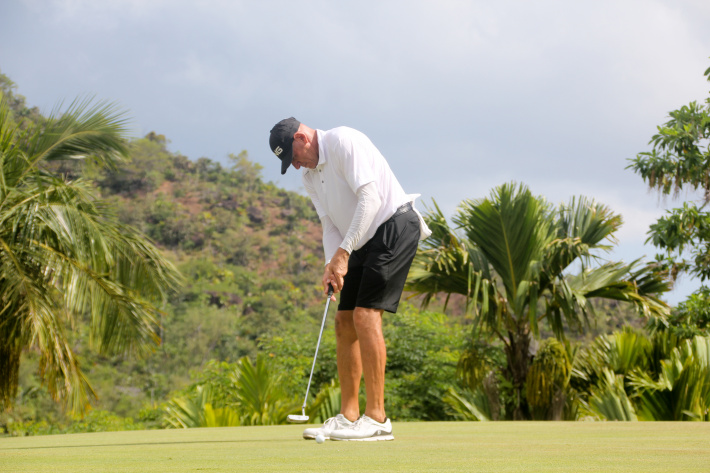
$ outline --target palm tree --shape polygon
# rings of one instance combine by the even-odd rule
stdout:
[[[503,345],[507,364],[504,376],[513,387],[512,418],[519,419],[531,417],[524,390],[532,355],[531,341],[539,334],[539,324],[545,319],[557,338],[563,341],[565,326],[583,330],[594,313],[590,298],[604,298],[630,302],[645,316],[666,317],[669,307],[657,297],[669,289],[661,275],[650,266],[641,266],[638,261],[629,264],[609,262],[591,266],[598,259],[597,251],[609,249],[622,220],[607,207],[582,197],[555,208],[540,197],[535,196],[523,185],[509,183],[494,189],[488,198],[462,203],[453,220],[462,236],[450,227],[438,206],[425,217],[433,234],[424,242],[413,264],[406,289],[423,297],[424,306],[438,293],[465,295],[476,322],[474,331],[483,326]],[[578,264],[581,272],[573,276],[568,274]]]
[[[16,395],[21,352],[27,348],[40,352],[39,371],[53,398],[64,400],[73,412],[82,412],[94,394],[69,341],[68,332],[78,317],[89,317],[92,345],[101,352],[147,354],[158,344],[159,306],[179,283],[179,273],[146,238],[132,228],[120,223],[107,205],[96,198],[92,184],[82,179],[71,181],[46,170],[55,161],[85,159],[113,168],[128,154],[123,114],[110,104],[82,100],[73,102],[63,114],[56,109],[48,118],[20,129],[12,121],[7,104],[0,101],[0,404],[9,407]]]

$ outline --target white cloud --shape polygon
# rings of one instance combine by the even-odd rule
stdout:
[[[710,3],[703,0],[538,1],[390,0],[350,2],[266,0],[262,1],[110,0],[27,0],[9,9],[16,18],[0,31],[2,67],[30,102],[48,108],[61,99],[87,92],[125,104],[136,118],[136,126],[145,132],[155,130],[171,139],[173,148],[193,157],[206,156],[217,159],[246,148],[254,160],[265,166],[265,177],[291,189],[300,189],[300,180],[294,172],[281,177],[265,143],[268,130],[278,119],[292,115],[320,129],[349,124],[366,132],[386,155],[408,193],[422,193],[425,203],[435,198],[449,216],[462,199],[485,197],[493,187],[515,179],[557,204],[579,194],[595,198],[623,214],[626,222],[618,235],[626,253],[640,256],[648,225],[663,208],[627,166],[628,159],[647,149],[649,139],[673,108],[708,96],[708,84],[701,75],[708,66]]]
[[[91,0],[22,0],[39,18],[60,25],[66,25],[70,23],[76,27],[85,28],[91,31],[104,31],[119,28],[127,21],[144,21],[172,4],[169,0],[103,0],[99,1]]]

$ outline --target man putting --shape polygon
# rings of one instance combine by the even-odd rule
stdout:
[[[418,195],[406,195],[381,153],[363,133],[348,127],[340,127],[325,131],[311,129],[292,117],[278,122],[270,132],[270,148],[281,161],[281,175],[292,165],[297,170],[303,168],[302,180],[322,223],[325,266],[322,283],[325,294],[329,284],[340,297],[335,323],[338,373],[341,390],[341,412],[335,417],[328,419],[322,427],[305,429],[303,438],[312,439],[319,435],[334,440],[394,440],[391,423],[385,414],[384,393],[386,348],[382,330],[382,312],[396,312],[408,272],[416,252],[419,240],[431,234],[413,204]],[[360,379],[364,375],[366,391],[366,408],[361,417],[358,397]]]

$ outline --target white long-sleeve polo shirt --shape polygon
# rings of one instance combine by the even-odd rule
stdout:
[[[330,261],[339,246],[349,252],[359,249],[373,237],[378,227],[392,216],[398,207],[408,202],[412,202],[417,196],[407,196],[391,170],[386,160],[365,134],[348,127],[339,127],[326,131],[316,130],[319,149],[319,162],[315,169],[303,168],[302,177],[304,186],[313,202],[319,217],[323,223],[323,237],[326,262]],[[377,195],[368,202],[379,202],[379,209],[365,209],[365,219],[372,219],[368,227],[357,232],[357,241],[343,241],[351,228],[357,210],[358,192],[371,183],[366,190]],[[350,237],[354,236],[352,231]]]

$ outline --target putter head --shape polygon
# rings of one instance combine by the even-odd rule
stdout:
[[[304,423],[308,421],[309,420],[309,416],[305,415],[288,415],[287,420],[292,423]]]

